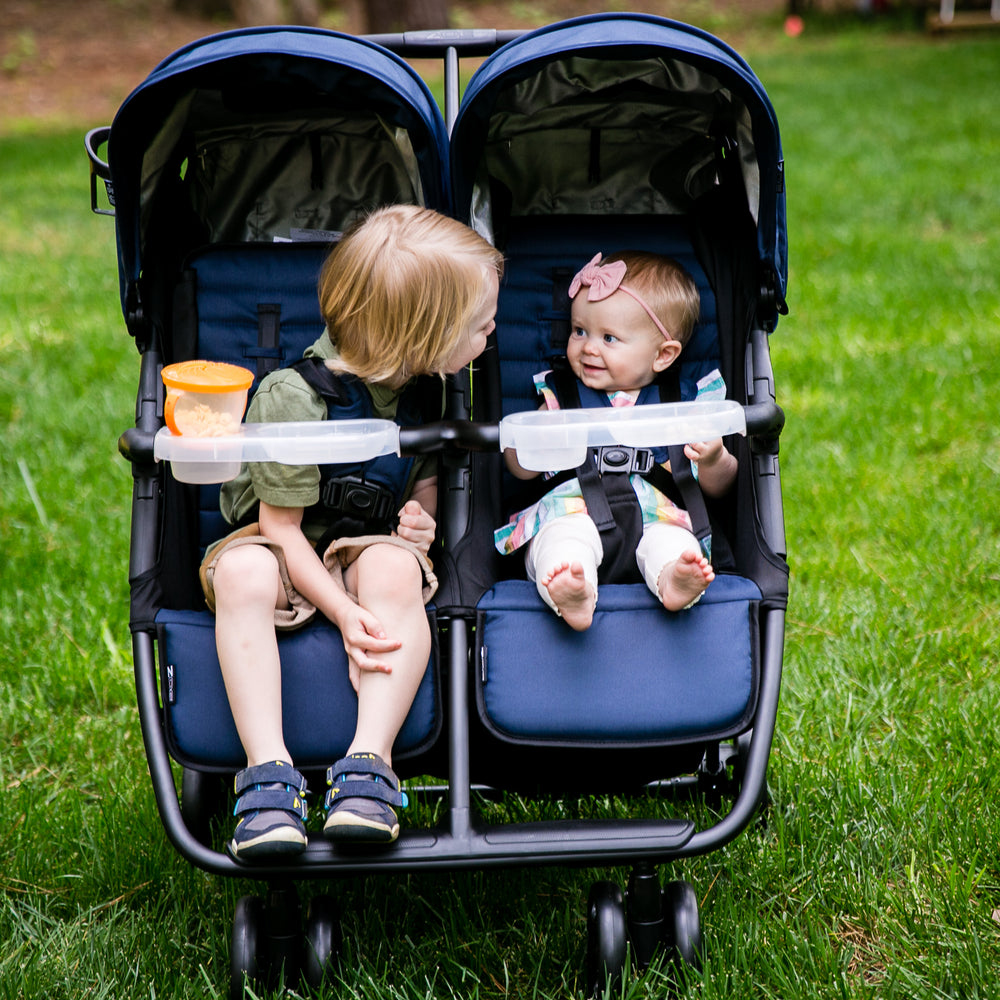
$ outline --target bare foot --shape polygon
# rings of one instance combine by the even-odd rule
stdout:
[[[673,562],[666,565],[661,572],[658,581],[658,589],[661,602],[665,609],[672,611],[683,610],[704,592],[714,578],[714,572],[708,560],[698,551],[690,550],[684,552]]]
[[[578,562],[560,564],[542,581],[561,616],[571,628],[577,631],[585,631],[591,624],[596,603],[596,594],[586,580],[582,565]]]

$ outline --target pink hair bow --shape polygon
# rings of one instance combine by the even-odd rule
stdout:
[[[569,298],[574,298],[582,286],[588,288],[587,301],[601,301],[618,290],[627,270],[625,262],[620,260],[601,265],[602,253],[598,252],[587,265],[574,276],[569,288]]]
[[[620,260],[601,265],[602,253],[598,252],[572,279],[568,293],[571,300],[576,296],[582,287],[588,287],[587,301],[596,302],[607,298],[617,291],[627,294],[640,305],[666,340],[670,341],[674,339],[668,332],[651,308],[639,294],[622,283],[627,271],[626,263]]]

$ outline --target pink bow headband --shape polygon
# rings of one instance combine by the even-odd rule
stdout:
[[[640,305],[666,340],[670,341],[674,340],[646,302],[636,291],[622,284],[627,268],[625,262],[620,260],[601,265],[602,254],[598,252],[587,265],[575,275],[569,287],[569,296],[572,300],[582,287],[588,287],[587,301],[597,302],[607,298],[617,291],[621,291],[628,295]]]

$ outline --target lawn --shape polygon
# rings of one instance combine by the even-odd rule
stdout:
[[[748,56],[776,107],[785,147],[791,269],[788,315],[771,340],[780,402],[788,415],[781,453],[792,589],[782,694],[765,819],[721,852],[677,864],[672,876],[691,880],[701,903],[708,959],[688,994],[703,998],[994,998],[1000,959],[1000,752],[997,618],[1000,605],[997,486],[1000,475],[1000,201],[996,194],[998,40],[848,32],[795,40]],[[131,418],[138,363],[118,310],[113,223],[89,215],[82,135],[79,131],[0,138],[0,533],[0,998],[221,997],[228,983],[228,930],[242,886],[203,875],[184,863],[165,840],[149,788],[132,691],[126,581],[130,474],[115,445]],[[582,996],[585,894],[594,872],[547,870],[380,878],[342,885],[347,952],[337,996],[359,998]],[[622,997],[663,996],[666,974],[656,968],[622,986]]]

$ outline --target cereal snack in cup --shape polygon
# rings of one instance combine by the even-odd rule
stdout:
[[[167,391],[164,413],[165,422],[173,434],[197,437],[215,437],[237,433],[245,410],[248,390],[253,380],[253,374],[247,369],[227,363],[194,360],[169,365],[162,369],[161,376]]]

